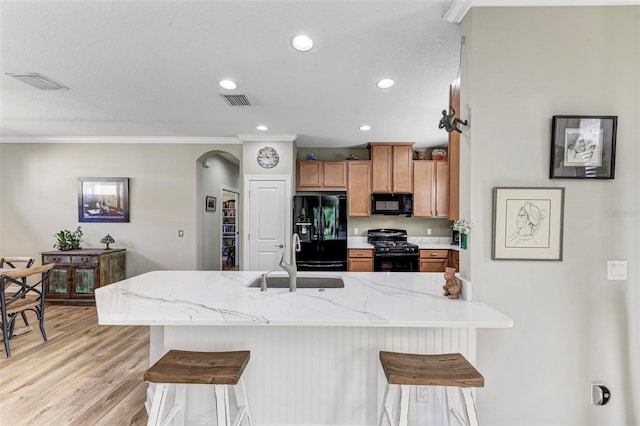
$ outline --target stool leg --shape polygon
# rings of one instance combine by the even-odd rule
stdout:
[[[236,418],[234,422],[234,426],[240,425],[245,418],[246,418],[248,426],[252,426],[252,421],[249,406],[247,400],[246,391],[242,377],[241,377],[238,384],[233,388],[235,396],[238,409],[239,410]]]
[[[393,385],[387,384],[385,390],[385,394],[383,398],[383,404],[380,416],[379,426],[383,426],[385,415],[387,419],[390,426],[394,425],[395,421],[393,413],[393,406],[397,403],[397,399],[398,385]]]
[[[186,401],[186,384],[177,384],[175,392],[175,404],[178,410],[175,416],[175,424],[180,425],[185,425]]]
[[[166,384],[162,384],[158,383],[155,387],[155,391],[151,408],[149,412],[148,425],[158,425],[161,421],[167,394],[168,389]]]
[[[411,385],[400,385],[400,417],[398,422],[398,426],[408,426],[408,418],[409,404]]]
[[[228,426],[228,406],[227,389],[227,385],[214,385],[214,387],[216,402],[217,426]]]
[[[478,426],[478,422],[477,413],[473,396],[471,388],[460,388],[460,392],[465,411],[468,426]]]
[[[445,398],[446,416],[448,420],[448,424],[451,426],[465,426],[465,422],[458,411],[456,405],[457,400],[458,402],[458,388],[454,387],[445,387]]]

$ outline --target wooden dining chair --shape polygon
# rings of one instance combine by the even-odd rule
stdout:
[[[29,310],[35,313],[39,323],[39,327],[44,340],[47,341],[47,338],[44,327],[44,313],[45,303],[44,282],[48,277],[56,263],[51,263],[37,267],[7,270],[5,269],[0,275],[0,286],[1,324],[3,335],[3,340],[7,358],[11,357],[9,342],[13,335],[13,331],[16,319],[18,314],[22,315]],[[28,282],[31,276],[37,277],[37,282],[33,283]],[[15,292],[11,291],[11,294],[7,291],[10,286],[19,289]]]
[[[2,269],[8,269],[29,268],[35,263],[35,258],[31,257],[23,256],[16,256],[12,257],[0,257],[0,273]],[[21,315],[26,327],[28,327],[27,331],[33,330],[33,327],[30,327],[25,313],[22,311]]]

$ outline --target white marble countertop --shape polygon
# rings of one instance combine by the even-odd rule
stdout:
[[[451,237],[411,237],[409,236],[407,240],[411,243],[418,245],[420,249],[435,249],[460,250],[459,245],[451,245]],[[373,245],[367,242],[367,237],[357,236],[351,236],[347,238],[347,249],[373,249]]]
[[[292,293],[285,289],[270,288],[265,292],[247,287],[248,283],[260,275],[260,271],[154,271],[124,280],[95,290],[99,323],[117,325],[183,325],[196,326],[221,325],[320,326],[498,328],[506,328],[514,326],[511,318],[482,303],[448,299],[442,295],[443,273],[340,272],[336,273],[307,272],[299,275],[342,275],[346,287],[335,289],[300,289]],[[283,274],[273,272],[270,276]]]

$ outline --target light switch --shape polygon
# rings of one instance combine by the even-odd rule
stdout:
[[[608,260],[607,263],[607,280],[627,280],[627,260]]]
[[[178,232],[178,236],[181,237],[185,236],[184,235],[184,231],[183,230],[179,230]]]

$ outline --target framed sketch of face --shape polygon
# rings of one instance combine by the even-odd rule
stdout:
[[[563,220],[564,188],[519,188],[495,187],[493,197],[493,233],[492,260],[562,260]]]

